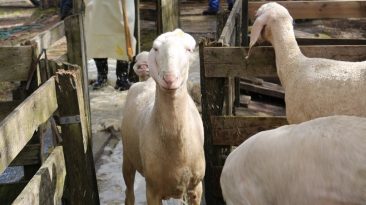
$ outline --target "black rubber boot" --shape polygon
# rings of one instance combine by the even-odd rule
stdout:
[[[98,76],[96,82],[94,82],[92,86],[93,86],[93,90],[97,90],[101,88],[106,86],[107,84],[108,65],[107,59],[108,58],[94,58],[95,63],[97,68],[98,74]]]
[[[116,73],[117,79],[116,84],[114,88],[117,90],[122,91],[130,89],[131,83],[128,78],[128,73],[129,63],[126,61],[121,60],[117,60]]]

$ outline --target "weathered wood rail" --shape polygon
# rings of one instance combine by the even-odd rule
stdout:
[[[4,189],[8,194],[11,187],[2,187],[0,193],[0,199],[3,204],[61,204],[62,200],[77,204],[99,204],[99,200],[96,182],[91,146],[87,130],[88,125],[85,113],[80,71],[80,67],[73,65],[56,63],[54,62],[49,64],[56,67],[57,73],[37,89],[0,122],[0,174],[9,166],[31,164],[35,161],[39,162],[39,146],[27,146],[33,137],[33,133],[43,124],[56,115],[59,120],[62,141],[55,145],[50,154],[35,174],[28,182],[22,181],[16,187],[18,191],[24,190],[20,193],[12,193],[11,196],[4,196]],[[33,149],[37,151],[37,155],[21,154],[27,149]],[[26,188],[19,188],[20,185]]]
[[[258,132],[278,127],[288,123],[284,115],[262,116],[250,114],[240,115],[234,111],[240,106],[234,103],[234,99],[240,99],[240,89],[239,78],[251,79],[255,77],[272,78],[277,78],[274,49],[270,46],[261,46],[252,48],[250,59],[246,59],[248,52],[248,30],[249,19],[253,20],[256,11],[259,6],[268,2],[249,2],[245,0],[237,0],[231,12],[218,19],[218,39],[214,42],[204,40],[200,42],[200,57],[202,100],[202,115],[205,131],[205,152],[206,160],[205,193],[206,203],[211,205],[224,204],[221,194],[219,179],[223,165],[227,156],[233,148]],[[291,15],[296,19],[350,18],[366,18],[366,1],[280,1],[279,3],[288,8]],[[366,60],[366,39],[322,39],[296,38],[302,51],[306,56],[326,58],[349,61],[361,61]],[[227,20],[221,20],[226,16]],[[223,26],[221,22],[226,22]]]
[[[24,167],[24,175],[20,181],[0,185],[0,204],[99,204],[99,199],[92,150],[89,103],[86,81],[86,61],[84,49],[85,42],[80,12],[81,8],[75,7],[75,15],[62,21],[31,39],[12,47],[0,47],[0,82],[8,81],[19,82],[20,86],[13,92],[13,100],[0,102],[0,175],[7,167],[20,166]],[[47,59],[45,54],[39,55],[46,49],[51,49],[58,40],[65,37],[69,49],[54,61]],[[44,135],[51,130],[53,137],[52,148],[48,153],[44,153]],[[78,66],[60,62],[71,61]],[[74,0],[76,5],[82,0]],[[25,84],[30,84],[29,88],[25,88]]]

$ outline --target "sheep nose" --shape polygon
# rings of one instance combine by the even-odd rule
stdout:
[[[172,85],[177,78],[176,75],[172,74],[165,74],[163,77],[163,79],[167,85]]]

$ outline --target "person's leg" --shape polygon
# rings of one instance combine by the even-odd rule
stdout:
[[[117,60],[116,73],[117,79],[115,87],[115,89],[118,89],[119,91],[128,90],[131,85],[131,84],[128,78],[128,73],[129,63],[126,61],[121,60]]]
[[[60,10],[61,20],[63,20],[68,16],[72,14],[72,10],[73,6],[72,0],[63,0],[61,1]]]
[[[98,74],[96,82],[93,83],[93,89],[96,90],[106,86],[107,84],[108,65],[107,59],[108,58],[94,58],[94,59],[97,69]]]
[[[216,15],[219,10],[220,6],[220,0],[209,0],[209,8],[201,13],[204,15]]]
[[[228,10],[230,10],[231,11],[233,7],[233,5],[235,1],[233,0],[227,0],[228,6]]]

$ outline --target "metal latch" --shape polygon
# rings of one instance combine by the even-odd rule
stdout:
[[[64,124],[77,124],[81,122],[80,117],[80,115],[76,115],[74,116],[68,116],[60,117],[59,120],[59,124],[63,125]]]

